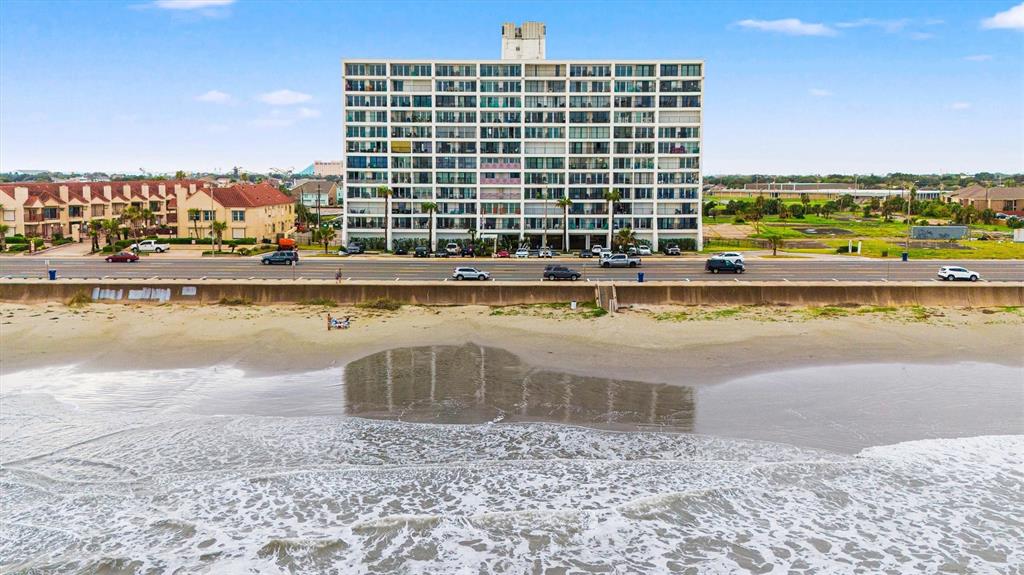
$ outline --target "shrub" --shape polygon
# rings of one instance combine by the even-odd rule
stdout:
[[[247,298],[221,298],[218,303],[219,305],[232,306],[245,306],[250,305],[254,302]]]
[[[371,309],[393,311],[400,309],[403,305],[401,302],[387,298],[378,298],[376,299],[358,303],[357,307],[365,309]]]
[[[92,297],[85,293],[86,292],[79,291],[66,302],[67,307],[79,307],[93,303]]]
[[[301,300],[298,305],[311,306],[336,307],[337,303],[331,299],[325,298],[314,298],[316,299]]]

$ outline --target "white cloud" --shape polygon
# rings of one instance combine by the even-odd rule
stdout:
[[[259,95],[257,99],[262,102],[273,105],[280,106],[294,105],[312,100],[312,96],[307,94],[286,89],[282,89],[275,91]]]
[[[272,109],[265,115],[249,122],[250,126],[261,128],[283,128],[292,126],[299,122],[306,120],[321,117],[320,110],[304,107],[288,109]]]
[[[842,28],[877,27],[889,33],[894,33],[902,31],[910,22],[908,19],[888,20],[879,20],[871,18],[864,18],[854,21],[837,23],[836,26]]]
[[[982,28],[991,29],[1011,29],[1024,30],[1024,1],[1022,3],[1002,12],[1000,12],[989,18],[982,20],[981,24]]]
[[[955,110],[966,110],[971,108],[971,102],[958,101],[950,104],[948,109]]]
[[[825,89],[817,88],[813,88],[809,90],[809,95],[816,97],[829,97],[833,95],[833,92]]]
[[[226,103],[230,101],[232,97],[228,94],[217,90],[211,90],[195,97],[195,101],[215,103]]]
[[[992,55],[986,54],[979,54],[977,55],[973,55],[966,56],[962,59],[966,61],[978,62],[982,62],[992,60]]]
[[[745,28],[797,36],[834,36],[837,32],[826,25],[818,23],[806,23],[794,18],[770,20],[760,20],[748,19],[737,22],[737,25]]]
[[[925,40],[929,39],[934,38],[934,34],[923,32],[910,32],[910,38],[914,40]]]
[[[157,8],[175,10],[197,10],[211,8],[217,8],[229,6],[235,2],[235,0],[154,0],[152,5]]]

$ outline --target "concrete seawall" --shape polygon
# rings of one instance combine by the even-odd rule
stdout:
[[[177,280],[57,280],[0,280],[0,301],[22,303],[65,302],[79,293],[99,302],[120,303],[173,303],[213,304],[223,300],[237,300],[259,304],[298,303],[329,299],[341,304],[353,304],[383,298],[419,305],[486,305],[495,306],[596,300],[600,292],[603,306],[612,298],[621,306],[636,304],[659,305],[836,305],[840,304],[949,306],[960,307],[1024,306],[1024,283],[852,282],[750,282],[736,283],[714,282],[656,282],[641,284],[629,282],[420,282],[350,282],[266,280],[258,281],[232,280],[181,281]]]

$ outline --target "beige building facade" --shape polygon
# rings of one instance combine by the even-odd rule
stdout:
[[[208,237],[213,219],[229,223],[224,240],[247,237],[272,240],[288,234],[294,227],[293,200],[269,184],[243,184],[221,187],[200,180],[136,180],[138,181],[48,183],[40,182],[0,184],[0,221],[8,226],[7,235],[17,234],[50,240],[62,237],[84,242],[88,237],[88,223],[93,220],[121,219],[126,209],[133,207],[145,212],[149,219],[143,225],[148,233],[166,236],[193,237],[197,228],[202,237]],[[192,207],[199,211],[190,215]]]

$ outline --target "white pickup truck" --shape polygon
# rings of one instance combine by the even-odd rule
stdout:
[[[131,251],[164,253],[163,252],[170,250],[170,244],[164,243],[162,244],[157,242],[156,240],[148,239],[132,245],[130,247]]]

